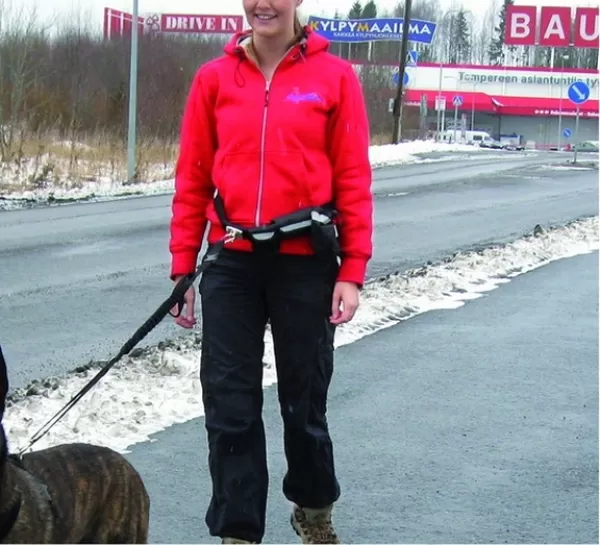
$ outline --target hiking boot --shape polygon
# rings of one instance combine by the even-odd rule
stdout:
[[[300,537],[303,544],[337,544],[341,543],[334,530],[331,519],[332,506],[321,509],[301,508],[294,504],[291,519],[291,523],[298,536]]]
[[[222,539],[221,543],[224,544],[250,544],[254,542],[252,542],[243,540],[235,538],[231,538],[227,537]]]

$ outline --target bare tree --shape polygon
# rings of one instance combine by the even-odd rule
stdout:
[[[2,0],[0,7],[0,30],[2,37],[2,42],[0,46],[0,122],[2,129],[0,136],[0,159],[4,162],[11,160],[15,152],[15,145],[20,137],[21,144],[25,136],[26,125],[24,121],[24,111],[27,100],[36,84],[36,59],[33,53],[39,44],[41,37],[37,24],[37,16],[35,6],[27,14],[23,5],[16,8],[6,0]]]
[[[497,14],[499,11],[498,4],[498,0],[491,0],[481,24],[474,28],[472,46],[472,52],[473,62],[477,64],[487,64],[489,60],[489,51],[495,27]]]

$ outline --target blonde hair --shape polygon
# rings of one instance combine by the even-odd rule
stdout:
[[[294,33],[296,37],[299,37],[303,32],[303,26],[301,22],[297,12],[296,11],[294,22]]]

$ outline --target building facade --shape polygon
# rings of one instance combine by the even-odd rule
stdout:
[[[598,140],[600,84],[598,70],[588,70],[565,68],[480,66],[476,65],[444,65],[429,63],[421,63],[416,66],[407,66],[408,79],[402,107],[420,107],[425,102],[427,106],[427,127],[430,132],[438,128],[438,116],[436,108],[436,96],[445,97],[445,110],[440,116],[443,120],[443,131],[454,128],[455,111],[454,98],[458,96],[458,120],[464,130],[484,130],[497,139],[510,138],[528,146],[541,149],[572,144],[577,140]],[[590,87],[590,97],[579,109],[579,130],[576,136],[575,127],[577,106],[568,99],[568,87],[575,81],[583,81]],[[397,65],[383,65],[390,73],[390,89],[393,93]],[[440,110],[444,107],[442,98],[440,106]]]

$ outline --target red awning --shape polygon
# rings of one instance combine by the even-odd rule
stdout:
[[[428,109],[434,109],[436,96],[440,95],[446,98],[446,110],[454,110],[453,101],[454,97],[458,95],[462,97],[463,103],[459,110],[464,111],[470,111],[474,110],[479,112],[496,113],[497,108],[492,97],[484,93],[480,92],[448,91],[443,91],[440,93],[436,90],[423,90],[407,89],[404,98],[404,104],[408,106],[418,106],[421,102],[422,95],[426,95]]]
[[[453,98],[458,95],[462,97],[463,101],[460,111],[472,111],[485,112],[505,116],[559,116],[572,117],[576,116],[576,106],[566,97],[561,100],[557,98],[519,97],[511,97],[491,96],[485,93],[479,92],[449,91],[426,90],[406,89],[404,103],[408,106],[419,106],[422,96],[426,95],[428,109],[435,109],[435,97],[439,95],[446,97],[446,110],[453,110]],[[580,117],[585,118],[599,118],[599,99],[590,99],[584,104],[580,106]]]
[[[499,97],[497,96],[492,98],[498,105],[498,112],[500,115],[517,116],[576,116],[577,111],[575,105],[566,97],[561,100],[557,98],[517,97]],[[580,117],[599,117],[599,100],[590,99],[580,107]]]

